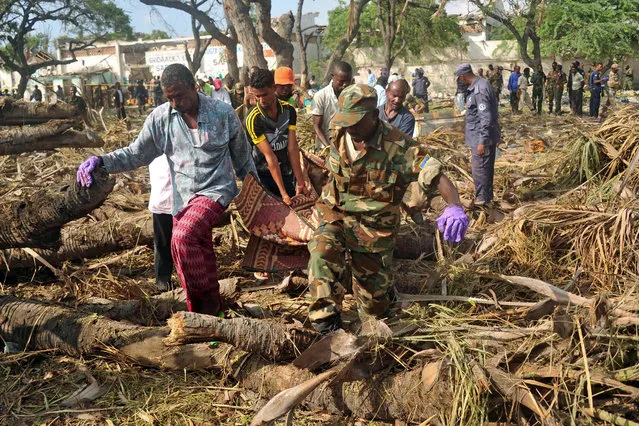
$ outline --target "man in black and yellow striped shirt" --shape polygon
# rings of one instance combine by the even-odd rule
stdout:
[[[310,187],[304,180],[301,167],[299,148],[296,137],[296,110],[289,104],[277,99],[275,92],[274,78],[272,72],[261,69],[254,72],[250,78],[251,93],[257,98],[257,104],[247,115],[245,125],[249,138],[253,143],[253,157],[259,177],[263,185],[273,194],[281,197],[285,203],[290,204],[290,197],[299,193],[307,191]]]

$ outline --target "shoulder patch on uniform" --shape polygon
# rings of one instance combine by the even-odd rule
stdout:
[[[430,158],[430,156],[428,155],[426,155],[420,164],[420,168],[422,168],[423,169],[426,165]]]
[[[478,106],[478,108],[481,112],[482,111],[486,110],[486,105],[484,103],[480,103]]]

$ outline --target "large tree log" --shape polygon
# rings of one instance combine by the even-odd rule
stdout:
[[[11,296],[0,296],[0,335],[4,342],[11,342],[20,349],[57,349],[74,356],[92,353],[122,354],[135,363],[147,366],[173,369],[218,368],[235,377],[241,387],[253,390],[269,398],[284,390],[302,383],[314,377],[313,373],[288,365],[274,365],[259,355],[251,355],[222,343],[211,349],[208,343],[166,347],[162,339],[168,335],[168,329],[161,327],[140,327],[86,314],[36,301],[23,301]],[[303,405],[311,409],[327,410],[336,414],[382,419],[424,420],[439,413],[452,398],[450,378],[447,367],[433,369],[431,363],[412,370],[355,382],[336,381],[322,385],[310,394]]]
[[[12,98],[5,97],[0,100],[0,126],[36,124],[41,124],[54,119],[61,119],[72,118],[78,116],[78,108],[65,102],[58,102],[55,104],[49,104],[41,102],[37,103],[26,102],[12,99]]]
[[[130,214],[120,213],[105,220],[94,222],[71,222],[61,230],[61,246],[56,250],[34,249],[37,253],[53,266],[59,267],[66,261],[105,256],[110,253],[129,249],[142,245],[153,245],[153,229],[151,215],[147,210]],[[7,249],[0,251],[0,271],[6,268],[11,270],[35,268],[38,262],[32,256],[20,249]]]
[[[33,151],[48,150],[64,147],[101,147],[104,143],[102,139],[94,133],[91,129],[87,129],[85,133],[72,129],[78,123],[73,120],[54,120],[39,126],[12,128],[0,130],[0,155],[10,155]]]
[[[0,206],[0,249],[25,247],[54,249],[61,245],[60,236],[62,226],[70,221],[84,216],[102,204],[113,188],[114,181],[103,168],[98,168],[94,173],[94,184],[89,188],[82,187],[74,181],[53,191],[43,190],[21,201],[7,204]]]
[[[65,261],[96,258],[104,256],[110,253],[127,250],[139,246],[153,246],[153,229],[151,213],[147,211],[128,213],[107,206],[103,206],[93,212],[91,216],[98,219],[97,221],[84,219],[69,223],[61,229],[61,246],[56,249],[35,249],[34,251],[52,265],[57,267],[62,265]],[[0,271],[7,270],[30,269],[38,266],[38,261],[21,249],[6,249],[0,251]],[[220,227],[229,222],[230,214],[225,212],[221,222]]]
[[[175,313],[187,310],[186,296],[182,287],[140,300],[122,300],[116,301],[100,298],[90,298],[86,300],[77,308],[83,311],[95,313],[116,321],[124,320],[143,325],[151,325],[165,320]],[[239,294],[237,286],[239,279],[235,277],[219,280],[220,294],[224,304],[228,306],[236,300]]]
[[[288,326],[277,322],[244,318],[223,319],[218,317],[187,312],[178,312],[167,321],[171,329],[171,333],[165,341],[166,345],[177,345],[188,343],[215,340],[220,340],[232,344],[238,348],[259,354],[271,360],[279,360],[292,359],[308,346],[318,337],[317,333],[311,330],[297,327]]]

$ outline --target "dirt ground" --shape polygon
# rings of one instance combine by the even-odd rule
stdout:
[[[583,135],[590,135],[602,125],[599,121],[569,116],[533,115],[528,112],[514,116],[502,106],[501,117],[503,140],[496,165],[495,206],[487,209],[472,209],[473,190],[469,150],[463,146],[463,135],[440,133],[421,142],[432,145],[432,152],[445,161],[447,171],[456,184],[472,219],[468,236],[474,243],[473,252],[465,254],[448,245],[440,245],[437,259],[398,260],[395,265],[397,289],[403,293],[474,297],[495,300],[498,306],[441,301],[404,307],[403,320],[419,326],[422,332],[402,342],[404,353],[394,347],[395,372],[412,365],[410,356],[430,350],[443,354],[464,378],[463,359],[473,359],[523,371],[527,362],[556,368],[561,372],[581,370],[582,352],[577,331],[563,338],[551,330],[519,340],[479,344],[473,335],[481,329],[526,329],[543,325],[548,316],[530,321],[522,309],[498,305],[510,301],[538,302],[541,298],[530,290],[508,284],[485,274],[521,275],[541,279],[589,298],[603,292],[610,300],[622,298],[625,305],[639,306],[632,274],[604,281],[562,246],[554,245],[555,235],[516,227],[516,218],[524,205],[561,206],[566,210],[582,208],[595,191],[585,184],[558,185],[561,164],[569,161],[569,144]],[[77,359],[50,350],[0,355],[0,425],[247,425],[266,400],[259,392],[242,388],[234,379],[216,371],[164,371],[140,367],[107,351]],[[74,307],[93,296],[115,300],[142,299],[158,292],[154,287],[152,247],[142,245],[93,259],[68,262],[59,268],[59,276],[35,258],[31,269],[1,270],[0,294],[48,301]],[[108,130],[99,131],[107,143],[104,148],[72,149],[0,157],[0,192],[6,202],[73,178],[78,165],[87,156],[128,145],[144,122],[131,107],[129,130],[109,113],[104,115]],[[568,413],[561,418],[563,424],[607,424],[598,416],[581,414],[581,408],[594,400],[599,408],[639,422],[637,397],[625,398],[614,385],[594,387],[581,374],[575,378],[518,374],[533,390],[534,398],[549,410]],[[229,225],[215,230],[220,278],[240,277],[241,296],[228,316],[245,315],[244,305],[257,304],[279,316],[304,322],[307,303],[304,290],[287,293],[273,288],[261,290],[252,275],[240,267],[248,235],[241,227]],[[452,406],[443,424],[542,424],[527,407],[521,411],[496,392],[484,397],[467,378],[460,382],[459,405]],[[592,369],[616,377],[613,372],[636,365],[635,329],[597,331],[588,333],[623,334],[619,339],[586,341]],[[105,205],[126,213],[145,211],[149,192],[147,169],[116,175],[116,188]],[[387,422],[297,408],[290,425],[342,425],[431,424],[410,419]],[[63,402],[89,383],[88,374],[100,384],[103,393],[91,402],[69,407]],[[359,322],[350,296],[345,304],[345,328],[355,332]],[[301,114],[298,129],[303,147],[311,144],[310,118]],[[437,218],[444,204],[436,197],[425,213],[427,223]],[[420,226],[405,217],[401,233],[419,233]],[[569,311],[574,321],[587,321],[587,312]],[[495,241],[509,231],[521,233],[513,239]],[[285,274],[276,274],[265,284],[277,284]],[[520,241],[526,248],[516,248],[512,241]],[[577,274],[575,265],[583,265],[584,272]],[[636,384],[636,378],[625,382],[630,388]],[[604,211],[603,203],[589,203]]]

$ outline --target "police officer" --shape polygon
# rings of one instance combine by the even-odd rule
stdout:
[[[601,98],[602,90],[602,84],[603,78],[601,73],[603,69],[603,65],[600,61],[597,65],[595,70],[591,73],[589,81],[589,86],[591,95],[590,100],[590,117],[596,118],[598,117]]]
[[[400,203],[408,185],[416,180],[424,192],[438,190],[449,205],[437,221],[446,241],[458,242],[463,238],[468,226],[468,219],[461,205],[457,191],[451,181],[441,173],[441,162],[421,153],[419,144],[395,127],[379,120],[376,90],[362,83],[345,88],[339,97],[339,107],[331,122],[334,131],[326,164],[330,176],[316,204],[319,215],[320,223],[309,246],[310,255],[309,268],[310,295],[312,302],[309,308],[309,317],[315,329],[324,333],[340,327],[341,302],[345,287],[350,287],[350,279],[345,261],[346,251],[350,252],[354,294],[357,302],[357,308],[364,325],[371,318],[384,316],[388,313],[391,303],[390,293],[393,281],[393,266],[392,257],[396,234],[400,220]]]
[[[475,206],[482,206],[493,200],[493,189],[494,167],[497,146],[500,141],[500,129],[498,121],[498,103],[491,86],[487,81],[476,76],[473,72],[470,64],[465,63],[458,66],[456,73],[463,82],[469,86],[467,90],[465,141],[466,145],[472,148],[472,172],[476,193]]]

